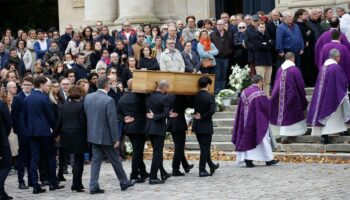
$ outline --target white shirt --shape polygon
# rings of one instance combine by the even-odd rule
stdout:
[[[42,40],[38,40],[40,47],[41,50],[47,50],[48,47],[47,44],[46,40],[40,41]]]
[[[346,34],[350,26],[350,14],[348,13],[346,14],[344,14],[340,20],[340,29],[342,33]]]

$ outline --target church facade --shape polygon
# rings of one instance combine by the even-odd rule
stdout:
[[[184,20],[186,16],[193,15],[200,19],[204,19],[214,17],[219,17],[220,13],[224,11],[230,14],[240,13],[251,14],[261,10],[267,13],[276,7],[281,10],[302,8],[321,7],[323,8],[328,7],[336,8],[338,6],[344,6],[347,12],[347,4],[350,0],[233,0],[145,0],[62,0],[58,0],[59,12],[59,23],[60,31],[63,32],[66,25],[71,24],[76,28],[83,24],[86,25],[94,25],[96,21],[100,20],[110,27],[119,27],[126,19],[132,23],[137,24],[149,23],[156,24],[166,23],[180,19]]]

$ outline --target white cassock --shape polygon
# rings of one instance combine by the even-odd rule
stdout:
[[[237,152],[236,159],[237,164],[242,164],[246,161],[244,160],[263,161],[269,161],[273,160],[273,156],[272,149],[271,141],[272,141],[270,137],[269,130],[267,130],[267,132],[261,143],[255,148],[254,149],[242,152]]]
[[[327,117],[322,120],[320,122],[326,126],[319,127],[321,126],[313,126],[312,131],[311,135],[313,136],[317,136],[333,134],[340,133],[346,131],[348,128],[346,124],[347,120],[348,122],[350,118],[350,106],[349,99],[348,95],[346,95],[343,100],[341,104],[338,106],[337,110]]]

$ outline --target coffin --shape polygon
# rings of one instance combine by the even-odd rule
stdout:
[[[211,74],[195,74],[191,73],[171,72],[155,71],[151,71],[135,70],[133,73],[132,91],[138,93],[150,93],[155,91],[156,87],[156,82],[162,80],[167,80],[170,84],[170,88],[168,92],[173,94],[184,95],[195,95],[199,92],[198,82],[199,78],[203,76],[208,76],[212,80],[213,84],[210,86],[209,91],[212,94],[214,94],[215,75]]]

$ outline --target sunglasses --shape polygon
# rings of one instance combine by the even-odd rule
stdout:
[[[239,27],[239,29],[245,29],[247,27]]]

